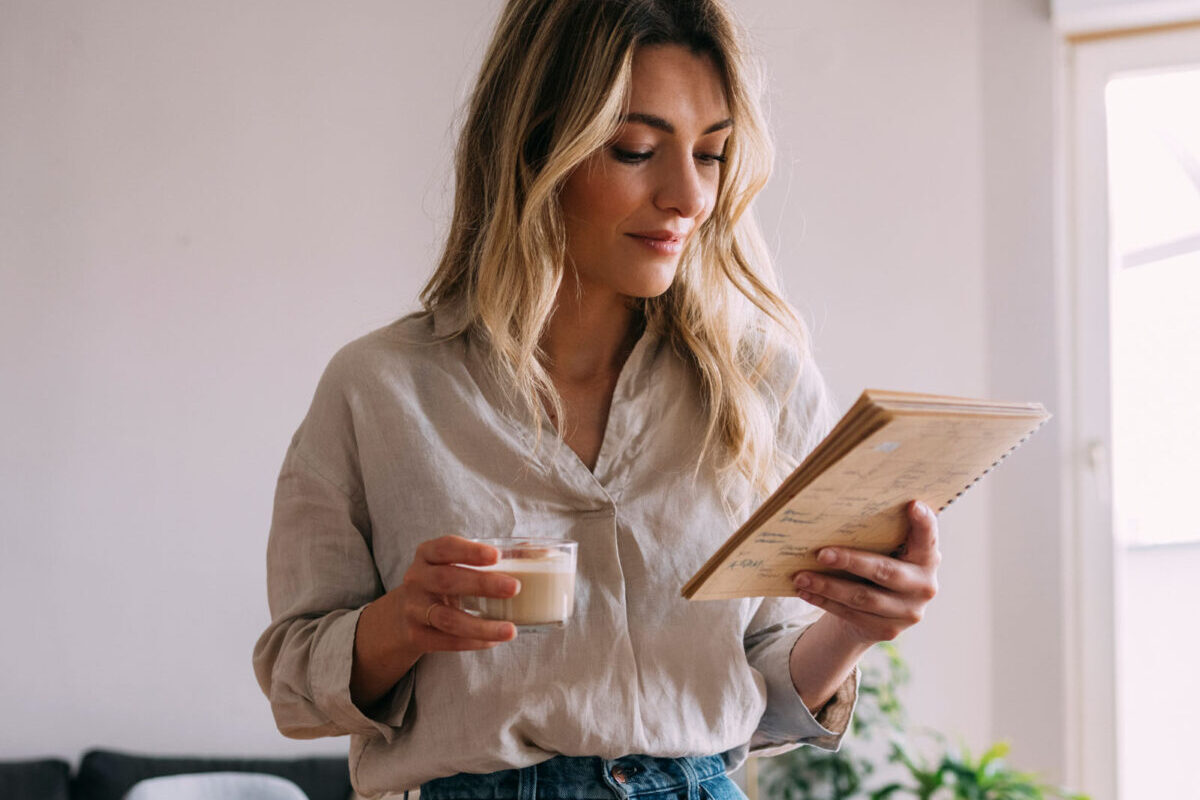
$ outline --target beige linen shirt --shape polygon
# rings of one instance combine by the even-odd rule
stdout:
[[[514,405],[486,367],[482,351],[465,337],[443,340],[451,322],[442,316],[418,315],[401,320],[345,346],[330,362],[282,463],[266,557],[271,622],[254,649],[254,669],[282,733],[296,739],[351,734],[350,765],[354,788],[367,797],[407,789],[438,777],[529,766],[559,754],[613,759],[635,753],[664,757],[721,754],[731,770],[751,751],[769,753],[805,743],[834,750],[848,725],[857,693],[857,670],[814,719],[793,688],[788,663],[793,643],[820,612],[796,598],[689,602],[679,589],[736,527],[723,508],[712,464],[696,465],[704,422],[697,379],[683,360],[654,331],[643,333],[619,376],[598,461],[592,471],[545,426],[539,446],[529,417]],[[379,703],[363,711],[351,701],[349,687],[355,629],[362,606],[400,584],[420,542],[447,534],[475,537],[551,536],[579,542],[575,616],[560,630],[521,634],[513,641],[484,651],[428,653]],[[779,443],[798,460],[825,431],[828,405],[819,373],[806,366],[797,390],[779,411]]]

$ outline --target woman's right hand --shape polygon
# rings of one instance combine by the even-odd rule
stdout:
[[[464,596],[510,598],[520,590],[518,580],[500,573],[469,569],[460,565],[485,566],[494,565],[500,556],[496,548],[455,536],[445,536],[421,543],[400,585],[368,604],[361,613],[355,635],[354,656],[350,686],[352,700],[361,708],[368,707],[390,690],[426,652],[488,649],[514,638],[517,630],[511,622],[486,620],[473,616],[458,608],[458,599]]]

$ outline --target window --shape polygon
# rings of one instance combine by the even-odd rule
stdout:
[[[1073,53],[1074,219],[1073,259],[1077,309],[1075,324],[1077,437],[1084,471],[1077,482],[1080,663],[1083,682],[1079,705],[1082,773],[1098,800],[1134,800],[1145,797],[1184,797],[1194,790],[1194,722],[1200,715],[1200,697],[1189,686],[1200,652],[1192,611],[1200,605],[1200,518],[1189,508],[1200,489],[1200,195],[1200,29],[1077,44]]]
[[[1113,482],[1117,541],[1125,548],[1200,542],[1200,524],[1188,509],[1200,478],[1200,425],[1195,418],[1200,409],[1200,72],[1200,68],[1112,78],[1106,91],[1112,279]]]

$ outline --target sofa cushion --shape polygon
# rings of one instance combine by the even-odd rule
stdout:
[[[125,800],[307,800],[304,792],[294,783],[278,776],[256,773],[226,772],[163,776],[140,781],[125,795]]]
[[[217,757],[172,757],[141,755],[102,750],[91,750],[84,755],[74,781],[72,800],[121,800],[127,791],[139,781],[160,776],[214,772],[249,772],[275,775],[288,779],[300,787],[311,800],[346,800],[351,790],[347,760],[346,756],[285,759],[232,758]]]
[[[56,759],[41,759],[21,761],[0,761],[0,798],[7,800],[70,800],[69,794],[70,766],[67,762]]]

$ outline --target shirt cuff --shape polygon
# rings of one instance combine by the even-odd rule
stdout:
[[[386,694],[365,713],[351,700],[350,687],[355,635],[362,608],[342,614],[331,621],[314,642],[310,670],[311,689],[314,703],[331,721],[347,732],[372,737],[383,737],[388,743],[392,741],[412,699],[414,678],[412,669]]]
[[[849,727],[857,699],[860,674],[857,665],[831,698],[814,716],[803,702],[792,681],[790,669],[791,652],[799,638],[792,640],[782,637],[762,648],[757,654],[767,691],[766,711],[750,743],[751,754],[758,756],[775,755],[805,744],[831,751],[837,751]]]

